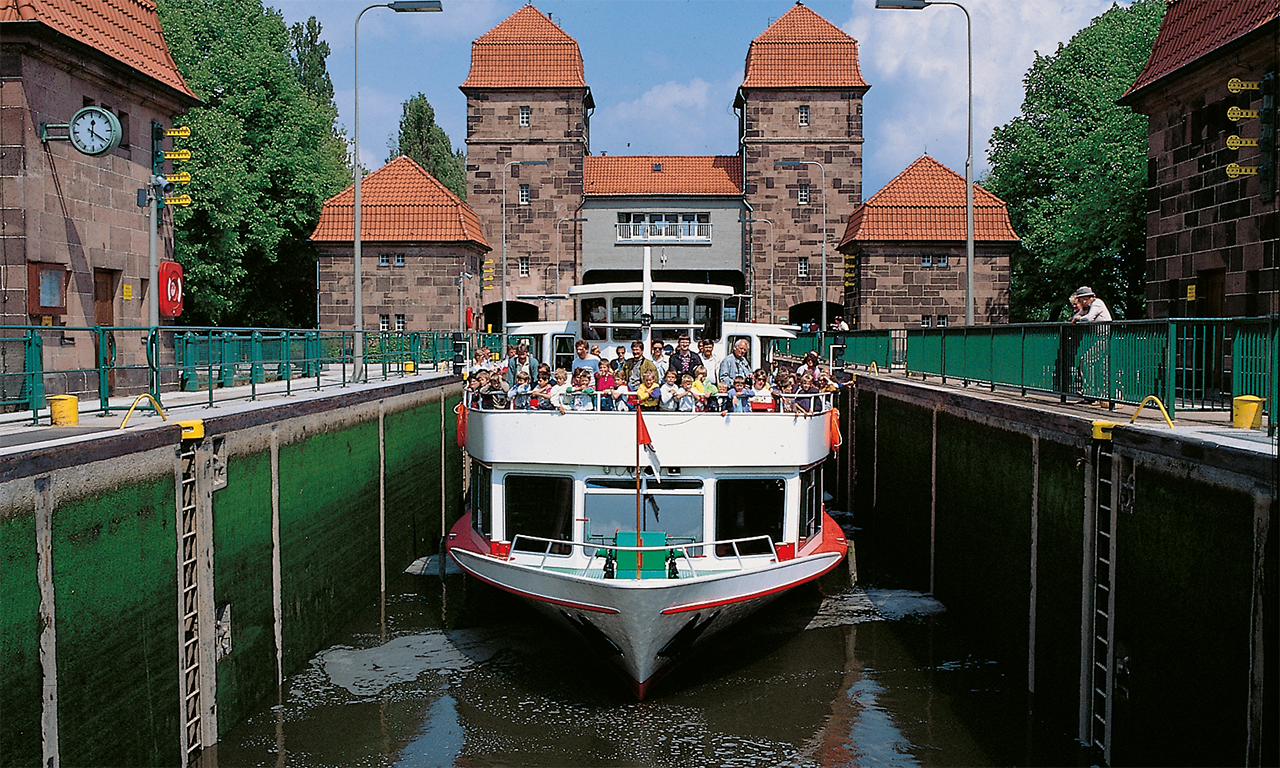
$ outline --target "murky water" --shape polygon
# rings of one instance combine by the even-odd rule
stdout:
[[[399,578],[384,610],[376,604],[286,684],[280,703],[269,702],[202,755],[201,766],[702,766],[918,766],[1067,764],[1075,761],[1068,739],[1030,738],[1023,696],[1008,689],[998,664],[965,654],[938,603],[912,592],[846,590],[825,599],[815,587],[795,591],[689,658],[645,702],[636,702],[615,671],[586,654],[579,641],[507,595],[455,577],[405,576]]]

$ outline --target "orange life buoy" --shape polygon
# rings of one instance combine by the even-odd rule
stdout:
[[[842,436],[840,432],[839,417],[839,413],[837,408],[833,407],[828,411],[828,439],[831,451],[839,448],[842,444]]]
[[[467,441],[467,409],[464,403],[460,403],[455,407],[456,421],[457,445],[461,448],[465,448]]]

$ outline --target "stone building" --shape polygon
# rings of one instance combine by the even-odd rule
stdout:
[[[860,329],[964,325],[967,286],[966,203],[964,178],[927,155],[920,157],[851,214],[839,249],[845,258],[844,272],[850,328]],[[975,183],[974,192],[975,267],[974,272],[974,321],[977,325],[1009,322],[1010,255],[1018,237],[1012,229],[1004,202]]]
[[[1146,300],[1149,318],[1255,316],[1280,313],[1280,210],[1277,203],[1274,161],[1269,175],[1263,168],[1263,113],[1270,109],[1272,125],[1277,121],[1275,95],[1268,104],[1262,92],[1269,82],[1274,95],[1280,54],[1280,5],[1273,0],[1170,0],[1147,65],[1120,101],[1148,117]],[[1234,93],[1229,84],[1234,78],[1248,85]],[[1248,140],[1253,146],[1234,147],[1233,136]],[[1275,156],[1275,128],[1270,132],[1271,158]],[[1237,121],[1231,118],[1233,108],[1246,111]],[[1230,165],[1246,169],[1238,175]]]
[[[828,315],[843,312],[842,264],[834,236],[849,210],[861,203],[862,97],[869,87],[860,74],[855,40],[798,2],[749,44],[743,81],[733,104],[739,118],[739,155],[726,157],[590,156],[589,116],[594,104],[577,42],[529,4],[473,42],[471,69],[461,88],[467,98],[468,200],[480,217],[490,244],[506,243],[508,320],[538,319],[539,302],[514,298],[545,296],[573,284],[618,280],[639,272],[638,251],[630,267],[626,261],[640,235],[666,250],[668,270],[681,270],[681,278],[728,285],[744,295],[736,311],[743,317],[811,322],[821,317],[822,255],[826,253]],[[487,320],[496,325],[502,298],[495,289],[484,297]],[[498,280],[504,271],[498,251]]]
[[[408,156],[401,156],[362,180],[361,262],[363,327],[371,331],[457,331],[473,326],[478,307],[483,262],[490,249],[475,212]],[[350,329],[354,327],[354,185],[324,202],[318,223],[310,239],[317,245],[319,265],[318,323],[320,329]]]
[[[153,120],[169,128],[172,117],[198,102],[178,71],[165,42],[153,3],[140,0],[98,0],[86,4],[49,0],[0,0],[0,219],[0,325],[46,325],[56,329],[43,334],[44,370],[91,369],[87,374],[46,378],[47,393],[98,391],[94,335],[69,329],[96,326],[146,326],[152,288],[148,283],[148,210],[137,206],[137,190],[146,186],[152,172],[151,133]],[[119,145],[96,156],[80,152],[66,139],[66,126],[80,109],[99,106],[116,116],[119,126]],[[138,341],[119,338],[113,351],[122,369],[110,384],[130,388],[146,384],[144,348]],[[161,258],[172,258],[172,215],[164,209],[158,249]],[[14,342],[5,342],[4,373],[11,373],[15,358],[21,371],[21,348],[12,356]]]

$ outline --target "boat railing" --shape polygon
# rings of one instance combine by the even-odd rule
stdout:
[[[721,414],[727,412],[782,413],[809,415],[824,413],[833,407],[835,392],[803,393],[789,393],[771,392],[768,400],[744,395],[737,398],[741,403],[734,409],[734,396],[729,395],[729,407],[712,409],[700,408],[693,411],[670,410],[658,409],[658,412]],[[542,410],[570,412],[629,412],[635,409],[635,394],[629,392],[625,397],[619,398],[610,393],[596,392],[578,395],[562,395],[562,403],[548,409],[540,407],[517,407],[515,397],[508,394],[503,396],[507,403],[501,407],[484,407],[482,397],[473,392],[467,392],[467,405],[474,410],[493,411],[538,411]]]
[[[528,554],[540,554],[541,558],[535,567],[541,570],[546,568],[553,549],[566,547],[582,550],[589,560],[579,575],[588,576],[597,559],[602,557],[607,559],[610,552],[636,552],[638,562],[644,552],[664,552],[685,562],[690,577],[698,577],[690,550],[710,548],[714,551],[730,548],[738,571],[747,568],[743,557],[770,556],[775,560],[779,559],[777,547],[769,534],[706,542],[697,541],[692,537],[672,537],[663,545],[633,546],[618,545],[606,537],[594,537],[586,543],[540,537],[517,533],[511,542],[510,552],[522,551]],[[742,552],[746,545],[754,542],[766,544],[768,552],[761,552],[757,555]],[[527,545],[541,545],[541,553],[535,548]],[[527,543],[523,549],[520,543]]]

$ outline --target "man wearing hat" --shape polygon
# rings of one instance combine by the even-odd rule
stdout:
[[[1069,319],[1071,323],[1111,322],[1112,317],[1103,301],[1097,298],[1090,287],[1082,286],[1074,292],[1072,297],[1080,302],[1080,310]]]

